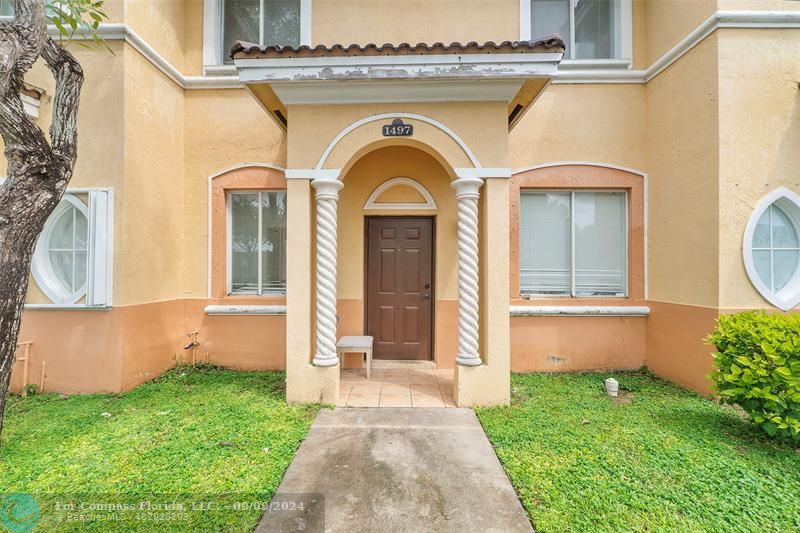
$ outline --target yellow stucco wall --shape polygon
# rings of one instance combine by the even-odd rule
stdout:
[[[800,194],[800,91],[798,87],[800,74],[800,30],[755,31],[747,30],[726,30],[719,35],[720,158],[719,215],[720,219],[719,236],[720,308],[771,308],[749,282],[742,259],[742,241],[745,227],[757,203],[763,196],[781,186]]]
[[[509,163],[514,170],[538,164],[562,161],[582,161],[599,162],[639,169],[646,168],[646,156],[644,148],[646,128],[646,93],[643,85],[609,85],[578,84],[574,85],[551,85],[516,126],[509,136]]]
[[[265,113],[251,96],[243,88],[209,91],[185,91],[185,177],[184,200],[185,231],[179,245],[184,255],[182,282],[182,293],[184,297],[201,298],[207,295],[208,232],[207,227],[208,193],[208,178],[227,168],[245,163],[264,163],[284,166],[286,155],[286,136]]]
[[[418,114],[439,121],[454,131],[475,154],[483,167],[508,167],[507,124],[507,108],[504,102],[476,103],[464,102],[460,103],[343,105],[327,106],[293,106],[289,108],[289,120],[288,145],[292,147],[287,157],[289,168],[314,168],[326,148],[339,133],[353,123],[363,118],[384,113],[402,112]],[[356,151],[370,142],[381,139],[381,128],[384,122],[372,122],[361,127],[343,139],[341,147],[334,151],[324,168],[341,168],[349,162]],[[415,141],[437,147],[452,166],[472,166],[461,148],[435,127],[415,121]],[[484,141],[489,138],[494,139],[490,144]]]
[[[184,220],[182,204],[184,167],[183,160],[184,129],[175,125],[183,125],[184,110],[183,91],[132,48],[125,47],[125,118],[124,185],[118,192],[122,207],[116,214],[116,223],[123,235],[115,243],[115,252],[119,259],[115,273],[115,285],[117,289],[117,304],[130,304],[173,299],[181,296],[181,248],[176,239],[183,235]]]
[[[203,0],[189,0],[184,3],[184,74],[189,75],[202,75],[203,53],[203,34],[204,28],[203,24],[204,10]]]
[[[314,43],[332,44],[337,43],[349,44],[354,43],[366,44],[434,42],[502,41],[516,39],[519,33],[519,0],[435,0],[406,0],[402,2],[391,0],[314,0],[312,6],[312,39]]]
[[[202,0],[124,0],[124,21],[139,35],[171,63],[181,71],[184,67],[184,50],[185,14],[184,9],[186,4],[198,4],[202,6]]]
[[[646,49],[647,65],[651,64],[681,40],[717,10],[717,0],[648,0],[646,4]]]
[[[795,11],[800,10],[800,6],[792,0],[717,0],[719,10],[776,10]]]
[[[717,257],[718,213],[719,137],[718,133],[717,36],[713,35],[647,85],[647,145],[649,181],[649,297],[654,300],[715,307],[717,303],[718,264]]]

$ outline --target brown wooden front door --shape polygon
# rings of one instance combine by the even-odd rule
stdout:
[[[366,324],[367,334],[373,336],[373,357],[379,359],[430,360],[432,355],[433,266],[433,219],[420,217],[367,217],[366,264]]]

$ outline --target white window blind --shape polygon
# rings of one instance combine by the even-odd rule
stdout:
[[[571,250],[570,193],[522,193],[520,205],[520,230],[522,242],[520,248],[520,283],[524,291],[538,294],[567,295],[571,294]]]
[[[523,191],[520,200],[520,287],[522,293],[546,296],[624,296],[627,291],[627,195],[624,191],[594,192],[575,191],[553,192]]]
[[[229,239],[230,274],[230,293],[235,294],[284,294],[286,289],[286,191],[258,191],[256,192],[236,192],[229,195],[230,222]]]

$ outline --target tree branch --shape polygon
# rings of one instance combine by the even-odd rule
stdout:
[[[0,23],[0,95],[5,95],[12,91],[17,92],[21,85],[24,74],[29,70],[39,56],[47,36],[47,21],[45,16],[43,0],[11,0],[15,15],[13,19]]]
[[[42,50],[42,56],[55,78],[56,86],[50,132],[53,154],[64,162],[73,165],[77,154],[77,120],[81,88],[84,78],[83,71],[79,63],[70,52],[48,37]]]
[[[43,0],[12,0],[16,18],[9,21],[0,22],[0,129],[6,148],[9,177],[25,174],[28,169],[35,169],[34,174],[41,174],[40,170],[50,161],[50,149],[43,132],[25,112],[20,95],[24,75],[38,58],[47,37],[47,29]],[[25,153],[20,153],[23,145]]]

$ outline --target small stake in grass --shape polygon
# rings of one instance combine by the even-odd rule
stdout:
[[[607,392],[611,397],[616,398],[618,395],[619,385],[618,381],[613,378],[609,378],[605,380],[605,388]]]

